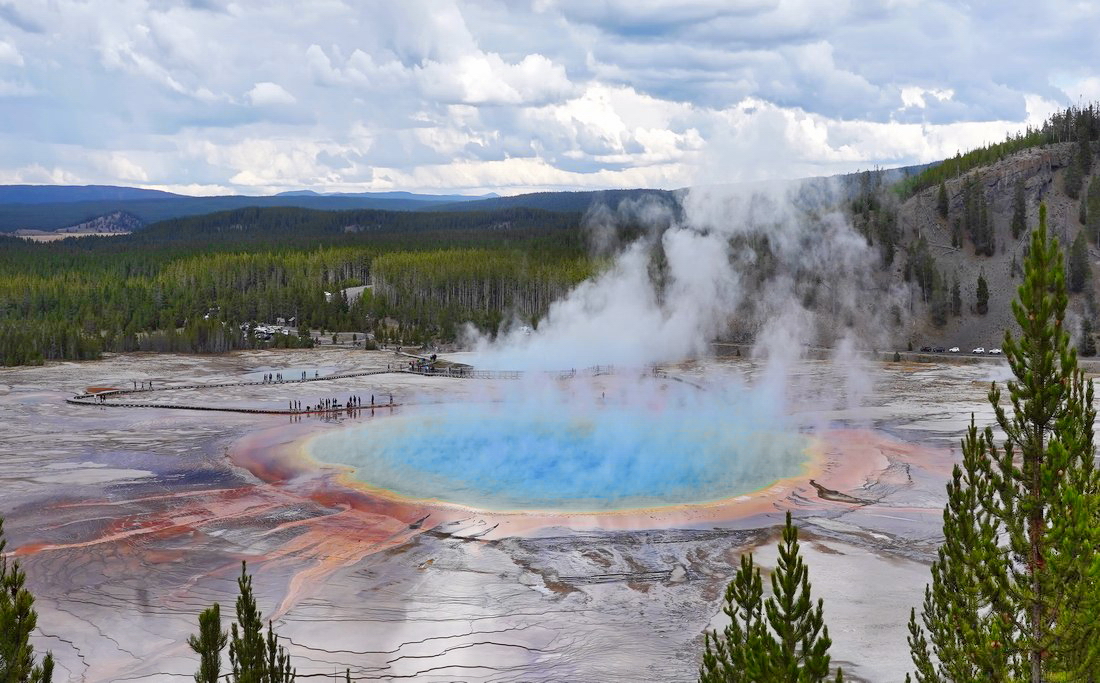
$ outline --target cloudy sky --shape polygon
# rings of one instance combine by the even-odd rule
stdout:
[[[201,194],[233,192],[255,195],[305,187],[321,191],[399,190],[468,193],[639,186],[672,188],[701,183],[815,175],[936,160],[1038,122],[1060,106],[1100,98],[1100,3],[1063,1],[803,0],[530,0],[469,2],[398,0],[0,0],[0,183],[122,184]]]

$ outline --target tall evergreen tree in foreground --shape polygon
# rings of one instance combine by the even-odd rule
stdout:
[[[290,683],[295,680],[296,674],[289,661],[289,656],[278,642],[270,622],[264,638],[262,617],[253,594],[251,576],[247,574],[246,564],[242,561],[242,573],[238,579],[239,595],[236,602],[237,621],[231,625],[229,652],[231,667],[230,680],[234,683]],[[206,626],[212,630],[210,635],[201,634],[197,640],[208,644],[204,651],[211,652],[209,644],[218,642],[213,633],[214,629],[220,632],[220,623],[216,626]],[[200,616],[200,630],[203,631],[203,622]],[[207,616],[214,608],[203,613]],[[200,681],[198,673],[195,681]]]
[[[771,576],[772,596],[764,600],[762,579],[751,554],[742,555],[740,568],[726,590],[724,611],[731,619],[721,635],[713,631],[705,634],[705,650],[700,671],[700,683],[819,683],[829,679],[830,659],[828,652],[831,642],[823,616],[823,602],[819,599],[815,606],[811,599],[807,568],[800,557],[796,530],[788,511],[776,569]],[[835,682],[843,681],[842,671],[837,668]]]
[[[289,662],[289,657],[282,646],[278,644],[270,621],[264,638],[262,617],[252,592],[251,578],[246,571],[246,565],[242,561],[242,572],[238,580],[240,593],[236,602],[237,622],[231,625],[231,637],[229,652],[232,668],[232,682],[237,683],[288,683],[294,681],[296,675]]]
[[[988,395],[1006,440],[998,449],[990,426],[980,432],[973,421],[962,444],[963,463],[954,469],[944,513],[944,542],[932,567],[932,583],[926,590],[921,619],[911,612],[909,641],[918,683],[977,681],[1092,681],[1100,667],[1100,571],[1097,473],[1094,467],[1092,385],[1077,368],[1077,357],[1064,324],[1067,295],[1061,252],[1055,239],[1047,239],[1046,206],[1040,206],[1040,223],[1033,235],[1018,300],[1013,302],[1013,312],[1022,332],[1018,340],[1006,331],[1003,349],[1015,379],[1007,383],[1012,414],[1001,404],[1001,389],[994,383]]]
[[[238,580],[239,593],[236,603],[237,622],[231,625],[231,641],[229,652],[232,668],[233,681],[237,683],[258,683],[263,680],[265,653],[262,617],[253,594],[251,576],[246,573],[246,565],[242,560],[242,572]]]
[[[54,664],[52,654],[47,653],[40,666],[35,663],[33,645],[29,642],[29,638],[37,623],[37,614],[33,607],[34,597],[25,587],[25,575],[17,561],[10,561],[3,555],[6,544],[3,534],[3,519],[0,517],[0,680],[4,683],[51,683]]]
[[[216,603],[199,615],[200,632],[198,636],[193,635],[189,637],[188,643],[192,650],[200,656],[200,667],[194,676],[196,683],[217,683],[220,675],[221,659],[221,654],[227,644],[228,634],[221,628],[220,604]]]

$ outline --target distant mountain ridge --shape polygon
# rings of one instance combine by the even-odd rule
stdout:
[[[253,207],[291,207],[332,211],[370,209],[393,211],[492,211],[515,208],[527,208],[561,212],[587,212],[593,205],[601,204],[615,212],[623,201],[637,201],[648,198],[677,205],[688,189],[668,190],[639,188],[584,191],[547,191],[510,196],[486,195],[433,195],[398,191],[351,193],[321,193],[311,190],[295,190],[269,196],[236,195],[197,197],[147,189],[102,185],[72,186],[0,185],[0,234],[23,230],[55,231],[119,212],[130,214],[143,225],[171,219]],[[929,165],[871,171],[890,179],[918,171]],[[807,182],[827,185],[837,178],[843,185],[859,173],[811,179]]]
[[[50,231],[87,221],[118,211],[123,211],[134,215],[145,224],[171,219],[253,207],[291,207],[324,210],[374,209],[396,211],[411,211],[430,206],[438,206],[439,202],[391,198],[302,195],[250,197],[246,196],[196,197],[177,195],[165,197],[158,196],[133,199],[102,199],[40,203],[0,203],[0,233],[28,229]]]
[[[179,199],[187,196],[163,191],[119,186],[95,185],[78,186],[58,185],[0,185],[0,204],[40,204],[67,203],[89,201],[121,201],[159,199]]]
[[[481,195],[472,195],[450,194],[442,195],[414,193],[403,191],[369,192],[350,193],[342,192],[317,192],[313,190],[295,190],[278,193],[274,196],[285,197],[300,197],[304,196],[319,197],[343,197],[389,199],[396,199],[428,202],[451,203],[488,199],[499,197],[497,193],[489,193]]]
[[[597,203],[603,204],[613,211],[618,209],[621,203],[626,200],[638,200],[649,198],[665,201],[677,202],[684,190],[636,189],[616,189],[589,191],[571,191],[541,192],[432,206],[420,210],[445,211],[492,211],[511,208],[531,208],[563,212],[584,212]]]
[[[514,196],[477,198],[459,195],[419,195],[402,192],[322,195],[307,191],[260,197],[237,196],[195,197],[124,188],[73,188],[51,187],[35,196],[35,191],[25,192],[30,186],[0,186],[0,197],[29,200],[18,202],[0,200],[0,233],[13,233],[20,230],[54,231],[121,211],[131,214],[146,225],[165,220],[247,208],[291,207],[335,211],[370,209],[392,211],[421,211],[438,212],[491,211],[510,208],[528,208],[562,212],[585,212],[595,201],[605,202],[613,211],[624,198],[651,195],[672,198],[672,193],[662,190],[612,190],[581,192],[548,192]],[[100,198],[57,202],[58,197],[71,198],[63,193],[68,189],[75,189],[75,196]],[[142,193],[127,199],[123,189]],[[114,194],[123,198],[104,198]]]

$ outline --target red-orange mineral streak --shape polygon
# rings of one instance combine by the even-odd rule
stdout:
[[[177,559],[178,553],[161,549],[159,540],[194,548],[229,526],[251,541],[249,546],[239,548],[213,573],[230,574],[240,559],[247,559],[253,572],[272,565],[290,569],[291,577],[276,617],[310,596],[333,571],[353,566],[371,554],[407,543],[421,531],[458,520],[472,520],[478,529],[489,530],[482,538],[521,535],[550,526],[610,530],[670,528],[767,526],[779,522],[784,510],[792,508],[827,511],[869,503],[822,499],[809,479],[828,489],[855,497],[866,483],[899,476],[898,462],[946,478],[952,462],[950,452],[906,444],[870,430],[832,430],[816,436],[803,474],[777,482],[767,489],[716,503],[594,513],[486,512],[437,501],[414,501],[363,487],[350,480],[346,469],[323,466],[303,456],[299,439],[309,431],[280,429],[247,436],[231,452],[232,462],[249,470],[261,480],[254,485],[199,491],[173,492],[124,500],[101,500],[55,505],[58,514],[71,507],[88,507],[88,519],[112,519],[93,536],[68,543],[28,543],[17,550],[21,556],[98,547],[97,556],[117,558],[124,568]],[[172,593],[182,598],[202,576],[193,576]],[[34,557],[36,562],[52,563],[48,558]]]

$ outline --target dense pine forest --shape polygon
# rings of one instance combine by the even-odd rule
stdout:
[[[33,364],[48,359],[90,359],[105,351],[216,352],[263,345],[294,346],[313,343],[308,336],[257,341],[242,325],[294,320],[300,330],[374,332],[378,339],[415,343],[454,336],[457,325],[469,320],[492,332],[507,315],[533,322],[556,296],[592,273],[593,263],[585,254],[579,215],[521,208],[487,212],[393,212],[370,210],[332,212],[290,208],[253,208],[161,222],[134,234],[118,237],[87,237],[42,244],[0,237],[0,365]],[[371,283],[374,272],[383,274],[376,296],[370,290],[350,304],[342,289]]]
[[[1074,161],[1067,188],[1071,196],[1077,198],[1073,190],[1074,176],[1079,190],[1081,175],[1087,175],[1087,168],[1090,142],[1100,139],[1100,105],[1092,103],[1085,106],[1068,108],[1055,113],[1038,128],[1028,127],[1025,131],[1012,135],[1008,135],[1004,141],[961,153],[902,181],[896,185],[897,194],[908,197],[928,188],[935,187],[947,180],[960,177],[976,168],[990,165],[1022,150],[1052,144],[1077,141],[1083,150]]]

